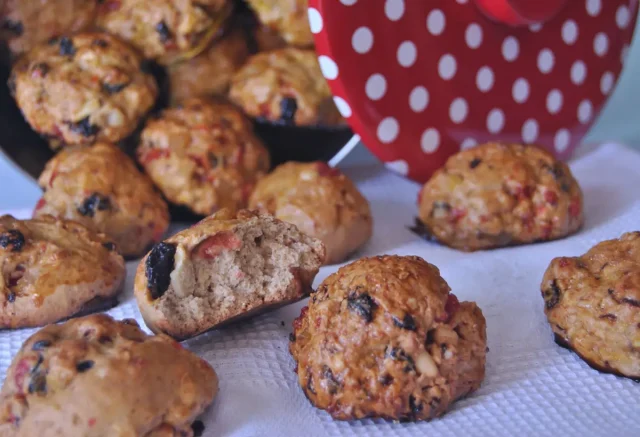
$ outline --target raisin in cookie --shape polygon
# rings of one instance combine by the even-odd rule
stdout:
[[[175,102],[192,97],[219,95],[226,95],[232,76],[244,63],[249,54],[249,49],[245,33],[242,29],[238,28],[220,40],[215,42],[201,54],[189,60],[171,65],[168,70],[170,82],[171,101]]]
[[[250,116],[273,122],[300,125],[333,125],[342,124],[343,120],[335,107],[328,85],[323,77],[314,51],[290,48],[255,54],[247,62],[233,77],[229,94],[230,98]]]
[[[325,250],[321,242],[300,232],[295,226],[279,221],[271,216],[242,211],[236,214],[223,210],[155,246],[139,265],[134,286],[138,305],[147,325],[155,332],[163,332],[179,339],[191,337],[227,322],[296,301],[308,295],[313,280],[324,260]]]
[[[285,41],[290,45],[301,47],[312,47],[314,42],[308,19],[308,0],[247,0],[250,6],[256,14],[261,23],[280,34]]]
[[[326,263],[330,264],[339,262],[367,242],[371,236],[373,224],[369,204],[349,178],[336,169],[330,168],[325,162],[303,163],[289,162],[280,166],[258,183],[249,200],[249,208],[266,210],[281,220],[294,224],[302,231],[324,242],[327,253]]]
[[[192,57],[203,51],[216,36],[223,31],[223,27],[232,10],[233,2],[230,0],[106,0],[100,10],[98,18],[98,25],[105,30],[132,44],[147,58],[157,60],[164,65]]]
[[[0,436],[193,436],[192,427],[194,420],[212,401],[218,390],[217,376],[209,364],[166,336],[150,336],[144,333],[132,318],[119,322],[106,315],[102,314],[75,319],[60,325],[51,325],[42,329],[26,340],[9,367],[0,395]]]
[[[86,30],[93,26],[98,8],[99,0],[4,0],[0,5],[0,39],[5,41],[13,55],[17,56],[50,39],[65,34],[71,34]]]
[[[68,147],[64,149],[49,161],[39,179],[39,183],[45,192],[34,212],[34,218],[46,214],[77,221],[93,230],[105,233],[109,239],[115,243],[120,253],[127,257],[140,257],[149,250],[150,246],[160,241],[169,224],[169,216],[167,204],[156,190],[149,179],[137,169],[134,162],[115,145],[104,143],[99,143],[91,147],[80,146]]]
[[[344,420],[377,417],[395,420],[427,420],[444,414],[456,400],[476,390],[484,379],[486,351],[486,325],[481,310],[472,302],[459,303],[437,268],[418,257],[379,256],[359,260],[342,268],[325,280],[312,295],[308,305],[294,322],[294,330],[290,340],[290,351],[295,361],[299,384],[312,404],[326,411],[336,419]]]
[[[158,92],[154,77],[141,71],[141,60],[135,51],[108,34],[100,33],[85,33],[60,38],[38,46],[21,58],[14,67],[9,83],[18,105],[27,121],[36,132],[53,140],[57,144],[89,144],[98,141],[117,142],[132,133],[145,115],[153,107]]]
[[[458,153],[450,158],[442,169],[438,170],[424,186],[418,199],[419,207],[418,229],[426,236],[459,250],[472,251],[558,239],[576,232],[583,224],[583,200],[581,190],[567,165],[557,160],[549,153],[537,147],[512,144],[489,143]]]
[[[46,216],[30,220],[19,220],[6,215],[0,217],[0,328],[13,328],[44,325],[55,322],[81,312],[115,304],[115,299],[121,290],[125,275],[124,259],[115,250],[115,245],[103,235],[95,233],[75,222]]]
[[[231,104],[200,99],[189,99],[178,106],[165,110],[159,118],[149,121],[142,133],[140,146],[137,151],[138,160],[152,180],[170,202],[187,207],[196,214],[208,215],[222,208],[228,208],[234,211],[244,207],[255,184],[269,169],[269,154],[259,139],[254,135],[249,120]]]
[[[601,242],[580,257],[562,257],[554,259],[545,273],[541,287],[546,314],[558,344],[574,351],[592,367],[601,371],[640,380],[640,231],[623,234],[619,239]]]

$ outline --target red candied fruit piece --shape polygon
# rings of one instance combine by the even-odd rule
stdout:
[[[459,300],[455,294],[452,293],[448,295],[444,310],[446,311],[442,316],[436,317],[436,322],[449,322],[452,317],[458,310],[460,306]]]
[[[577,218],[581,213],[582,208],[581,205],[580,199],[578,197],[574,197],[571,201],[570,205],[569,206],[569,213],[572,218]]]
[[[144,165],[148,164],[157,159],[161,158],[165,158],[169,156],[169,151],[165,149],[160,149],[154,148],[143,154],[140,159],[141,163]]]
[[[336,168],[331,168],[327,163],[323,162],[317,162],[316,165],[316,170],[319,176],[335,177],[341,175],[341,171]]]
[[[566,258],[561,258],[559,261],[559,266],[563,268],[568,266],[569,264],[569,260]]]
[[[454,223],[454,224],[466,216],[467,212],[465,209],[456,207],[452,209],[449,218],[449,222]]]
[[[298,330],[301,327],[303,319],[305,318],[308,311],[308,306],[306,306],[302,308],[300,315],[298,318],[294,319],[293,324],[294,331]]]
[[[34,209],[34,213],[41,209],[42,208],[46,205],[46,202],[44,198],[40,198],[36,205]]]
[[[17,388],[21,393],[24,384],[24,380],[27,374],[29,374],[31,366],[27,359],[22,359],[18,364],[14,373],[14,381]]]
[[[89,418],[88,422],[88,426],[91,427],[95,426],[96,422],[97,424],[97,419],[92,417],[93,418]]]
[[[544,196],[545,200],[549,203],[553,205],[556,205],[558,201],[558,196],[556,192],[549,190],[544,192]]]
[[[121,1],[119,0],[111,0],[103,3],[101,9],[105,12],[109,12],[118,10],[121,6]]]
[[[222,231],[202,241],[196,250],[195,256],[206,259],[213,259],[225,250],[236,250],[242,248],[242,242],[232,231]]]

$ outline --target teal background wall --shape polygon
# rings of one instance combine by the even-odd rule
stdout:
[[[615,141],[622,142],[640,149],[640,42],[638,41],[640,33],[640,19],[636,31],[636,38],[630,49],[625,68],[616,88],[609,100],[604,110],[586,138],[584,142],[591,143],[607,141]],[[25,177],[9,163],[0,158],[0,210],[4,210],[16,208],[30,208],[37,202],[40,192],[36,184]],[[345,165],[375,162],[375,158],[361,145],[345,160]]]

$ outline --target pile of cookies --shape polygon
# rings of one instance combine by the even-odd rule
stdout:
[[[340,123],[314,57],[304,0],[249,0],[261,24],[251,29],[260,52],[252,55],[241,30],[226,28],[234,13],[230,0],[171,1],[109,0],[90,2],[4,1],[2,33],[17,57],[9,85],[28,123],[59,150],[38,179],[44,193],[29,221],[0,216],[0,327],[7,329],[47,325],[26,341],[12,363],[0,393],[0,435],[200,435],[203,424],[196,420],[217,395],[218,379],[210,365],[177,342],[305,298],[311,298],[293,325],[289,346],[300,386],[311,403],[340,421],[373,417],[405,421],[427,420],[443,415],[455,401],[476,391],[484,379],[487,350],[486,321],[474,302],[460,302],[436,267],[419,257],[384,255],[354,260],[311,289],[319,267],[344,261],[372,238],[373,220],[369,203],[347,176],[323,163],[287,163],[270,172],[269,154],[253,132],[250,117],[301,125]],[[567,166],[535,146],[490,143],[456,154],[425,185],[419,194],[415,233],[461,251],[489,250],[562,238],[579,231],[584,221],[582,192]],[[542,279],[540,304],[560,345],[571,348],[596,369],[640,379],[640,231],[596,245],[582,257],[554,259]],[[125,258],[140,258],[134,280],[134,296],[147,326],[157,335],[147,335],[131,320],[116,321],[105,315],[78,316],[115,306],[125,278]],[[149,118],[158,97],[158,83],[145,69],[145,58],[165,65],[171,81],[173,106]],[[168,201],[207,218],[166,239],[170,222]],[[135,163],[115,144],[133,135],[140,124]]]

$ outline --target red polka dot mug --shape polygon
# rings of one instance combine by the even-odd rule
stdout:
[[[493,140],[541,145],[562,159],[567,159],[578,145],[604,105],[620,74],[635,27],[639,0],[309,0],[309,19],[322,71],[332,90],[337,107],[367,147],[391,169],[422,183],[453,154],[462,149]]]

